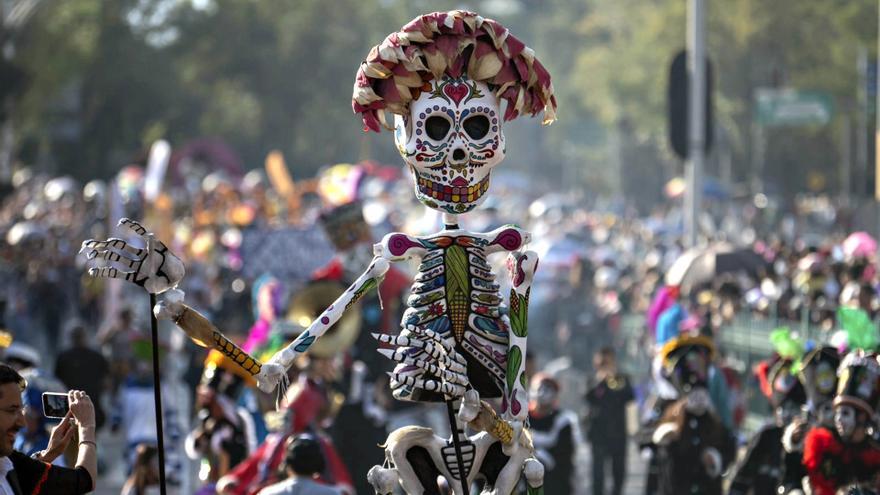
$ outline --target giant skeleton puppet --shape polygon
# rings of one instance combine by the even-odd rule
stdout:
[[[466,11],[436,12],[418,17],[372,49],[358,71],[353,94],[353,110],[362,115],[365,130],[380,131],[387,110],[395,114],[395,143],[414,176],[416,197],[426,206],[444,213],[445,229],[422,238],[392,232],[373,248],[375,256],[366,271],[294,341],[263,364],[244,354],[202,317],[183,304],[178,290],[155,307],[157,316],[173,319],[193,340],[219,348],[255,376],[262,390],[271,391],[283,382],[296,357],[303,354],[367,292],[377,287],[392,263],[415,259],[421,261],[398,335],[375,333],[376,339],[390,347],[379,351],[398,363],[389,381],[396,399],[423,402],[446,402],[454,426],[450,440],[438,437],[428,428],[410,426],[393,431],[386,441],[386,466],[373,468],[368,475],[378,494],[390,494],[398,482],[408,494],[439,494],[436,477],[443,476],[456,494],[468,494],[470,483],[480,476],[487,481],[483,494],[509,495],[524,475],[530,495],[542,493],[543,467],[536,459],[528,430],[528,398],[525,390],[524,359],[526,352],[528,296],[537,260],[536,253],[522,250],[530,234],[511,225],[484,234],[460,229],[457,216],[475,209],[486,197],[492,168],[500,163],[506,150],[501,124],[520,115],[544,113],[544,124],[554,121],[556,104],[549,75],[531,50],[497,22]],[[500,290],[486,256],[508,251],[508,268],[512,281],[508,314],[503,311]],[[118,254],[132,249],[120,240],[83,243],[91,256],[126,265],[128,258]],[[145,276],[124,274],[112,266],[90,270],[91,275],[124,278],[144,286]],[[145,270],[160,280],[158,293],[175,286],[178,280],[166,280],[152,265]],[[501,415],[480,398],[502,398]],[[464,437],[465,424],[478,433]],[[138,251],[135,256],[146,259],[154,255]],[[458,403],[458,415],[453,412],[453,402]],[[502,113],[501,99],[508,103]],[[143,259],[135,270],[142,272]]]

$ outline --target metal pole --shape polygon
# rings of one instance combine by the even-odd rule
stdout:
[[[470,486],[468,480],[469,476],[464,463],[461,445],[455,413],[452,398],[445,401],[450,426],[452,439],[457,462],[462,495],[469,495]]]
[[[685,200],[685,209],[687,244],[691,247],[696,246],[698,240],[699,212],[701,207],[702,177],[705,155],[705,104],[706,82],[705,31],[705,0],[689,0],[687,47],[687,64],[689,88],[688,145],[688,159],[686,165],[686,176],[687,186]]]
[[[851,151],[851,119],[848,117],[843,120],[841,133],[842,133],[841,139],[842,143],[841,161],[842,163],[840,179],[840,192],[841,200],[844,205],[849,205],[851,197],[852,156]]]
[[[156,304],[157,299],[155,294],[150,293],[150,307],[152,338],[152,351],[154,383],[154,397],[156,413],[157,440],[159,471],[160,495],[166,495],[165,457],[164,444],[164,435],[162,411],[160,374],[158,330],[158,322],[153,310]]]
[[[867,132],[869,128],[868,119],[868,97],[867,93],[868,71],[868,56],[866,48],[860,45],[858,51],[857,64],[859,76],[857,91],[858,111],[856,112],[857,120],[855,135],[855,160],[851,185],[857,184],[855,191],[850,190],[858,201],[865,196],[865,182],[868,176],[868,139]]]
[[[880,2],[878,2],[878,13],[877,22],[878,30],[877,45],[878,49],[877,58],[877,70],[875,98],[875,166],[875,186],[874,197],[875,201],[880,201]],[[875,209],[877,212],[876,221],[880,222],[880,203],[877,203]],[[880,226],[878,226],[878,232],[880,232]]]

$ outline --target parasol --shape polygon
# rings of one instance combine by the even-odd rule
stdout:
[[[737,249],[725,244],[710,247],[696,248],[691,249],[682,254],[672,265],[666,274],[666,285],[681,287],[682,293],[688,293],[693,287],[713,280],[716,276],[727,273],[744,273],[757,279],[760,274],[768,268],[767,262],[759,255],[750,249]]]

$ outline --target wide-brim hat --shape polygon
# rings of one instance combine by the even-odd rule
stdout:
[[[778,407],[787,402],[802,404],[806,402],[806,392],[804,386],[799,380],[794,367],[794,360],[775,355],[756,366],[755,372],[760,384],[761,391],[773,407]]]
[[[335,248],[339,251],[344,252],[358,244],[372,242],[372,234],[370,228],[363,215],[363,204],[359,201],[354,201],[333,208],[322,213],[320,217],[320,223],[325,233]]]
[[[840,365],[841,357],[837,349],[831,346],[824,345],[817,347],[806,353],[802,360],[797,376],[807,392],[814,399],[831,400],[837,392],[837,371]]]
[[[847,355],[842,362],[838,371],[839,377],[837,395],[833,402],[833,406],[848,405],[854,407],[866,413],[869,417],[874,415],[880,405],[880,365],[876,355],[867,354],[862,351],[854,351]]]
[[[686,393],[696,387],[708,387],[708,375],[710,366],[715,354],[715,348],[714,341],[709,337],[701,335],[693,336],[684,335],[676,337],[666,342],[659,352],[663,363],[663,373],[672,384],[681,392]]]
[[[474,81],[486,83],[497,99],[508,101],[503,120],[508,121],[520,115],[535,115],[543,111],[543,123],[548,124],[556,119],[556,102],[549,73],[537,59],[534,52],[496,21],[484,18],[473,12],[455,10],[447,12],[436,12],[417,17],[370,50],[357,72],[352,99],[353,111],[361,115],[365,129],[379,132],[382,126],[391,129],[386,120],[385,111],[404,116],[408,112],[410,103],[431,88],[430,82],[446,76],[456,79],[466,75]]]

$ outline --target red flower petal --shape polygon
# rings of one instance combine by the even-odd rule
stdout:
[[[434,45],[437,49],[439,49],[444,56],[451,60],[457,53],[459,45],[459,41],[458,37],[451,35],[442,35],[435,38]]]
[[[380,80],[376,90],[377,94],[384,98],[387,104],[394,103],[398,103],[402,101],[401,95],[400,95],[392,77],[388,79]]]
[[[505,44],[506,44],[508,55],[512,58],[514,58],[521,54],[526,45],[513,35],[509,34],[507,37]]]
[[[502,56],[503,65],[501,69],[492,80],[492,84],[497,86],[501,86],[507,83],[515,80],[516,75],[512,66],[509,60]]]
[[[475,43],[475,48],[472,56],[478,58],[495,51],[494,47],[489,43],[478,39]]]
[[[516,68],[518,76],[520,81],[527,82],[529,79],[529,72],[528,67],[525,61],[520,57],[516,57],[514,60],[514,65]]]
[[[450,66],[448,66],[446,71],[449,76],[456,79],[462,76],[464,65],[464,61],[462,56],[458,56]]]
[[[362,114],[362,119],[364,127],[364,131],[366,132],[371,130],[378,133],[381,132],[381,126],[378,120],[376,111],[370,111]]]
[[[536,74],[538,79],[538,83],[541,87],[545,88],[549,88],[551,81],[551,77],[549,73],[539,61],[536,58],[533,63],[532,67]]]

